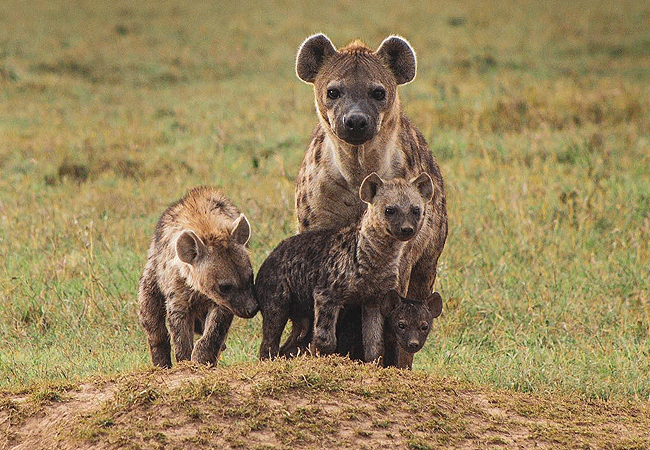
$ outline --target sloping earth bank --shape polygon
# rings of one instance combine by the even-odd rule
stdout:
[[[153,370],[125,375],[112,379],[98,379],[74,386],[39,388],[21,395],[4,393],[0,399],[0,449],[102,449],[125,448],[162,449],[210,448],[281,449],[347,448],[351,449],[518,448],[576,448],[637,449],[650,448],[650,404],[643,402],[584,401],[557,395],[535,395],[479,388],[423,373],[383,369],[338,358],[305,358],[213,368],[182,364],[171,370]]]

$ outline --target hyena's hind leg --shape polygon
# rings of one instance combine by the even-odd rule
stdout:
[[[152,363],[157,366],[167,368],[171,367],[171,351],[170,336],[165,322],[166,318],[166,311],[165,298],[158,286],[154,272],[146,269],[140,281],[138,296],[139,306],[139,316],[140,322],[147,334],[147,338],[151,356]]]
[[[203,364],[208,364],[215,365],[222,351],[225,347],[224,344],[234,316],[231,312],[221,306],[215,305],[208,312],[202,337],[196,343],[192,352],[191,360]]]
[[[282,346],[279,352],[281,356],[290,357],[294,357],[308,352],[309,345],[311,342],[313,334],[312,330],[313,326],[313,319],[310,317],[302,317],[298,318],[292,319],[292,330],[290,335]]]
[[[362,316],[362,339],[364,354],[364,362],[373,362],[378,360],[383,356],[384,350],[383,330],[384,326],[384,318],[381,313],[380,305],[372,304],[362,304],[361,314]]]

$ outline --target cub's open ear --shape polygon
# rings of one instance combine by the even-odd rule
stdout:
[[[411,184],[415,186],[426,203],[430,201],[433,197],[433,191],[434,189],[432,179],[425,171],[417,177],[411,180]]]
[[[396,290],[390,290],[386,295],[382,301],[380,306],[381,314],[385,317],[389,315],[401,302],[401,298],[399,294]]]
[[[323,34],[316,34],[306,39],[301,45],[299,49],[296,61],[296,72],[298,77],[302,80],[308,83],[313,83],[318,73],[327,59],[337,52],[331,41]]]
[[[203,253],[203,250],[205,246],[198,236],[191,230],[185,230],[178,236],[176,243],[176,254],[181,261],[190,264],[195,264]]]
[[[383,181],[376,172],[373,172],[364,179],[360,187],[359,191],[359,195],[361,200],[366,203],[372,203],[377,193],[377,190],[383,185]]]
[[[250,236],[250,225],[244,214],[240,214],[240,215],[232,224],[230,233],[232,238],[237,244],[244,245],[248,243]]]
[[[410,44],[403,38],[396,36],[388,36],[381,44],[375,53],[382,58],[393,73],[398,84],[404,84],[414,80],[416,73],[416,58],[415,53]]]
[[[443,307],[442,302],[442,298],[438,292],[433,292],[428,298],[426,302],[427,307],[432,314],[432,318],[437,318],[441,314]]]

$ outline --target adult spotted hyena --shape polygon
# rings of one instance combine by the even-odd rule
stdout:
[[[312,134],[312,139],[299,172],[295,194],[299,231],[341,227],[358,220],[367,206],[358,199],[357,192],[362,180],[373,171],[385,180],[398,177],[408,179],[422,172],[429,174],[435,185],[433,202],[428,203],[424,211],[425,224],[417,237],[410,242],[400,270],[400,293],[408,298],[424,300],[431,294],[436,276],[437,262],[445,244],[447,233],[446,202],[442,175],[423,136],[402,112],[396,86],[412,81],[416,73],[416,60],[414,51],[405,39],[395,36],[387,37],[375,52],[359,41],[355,41],[338,51],[324,34],[316,34],[305,40],[298,51],[296,69],[299,78],[313,85],[319,122]]]
[[[202,186],[192,189],[180,200],[169,207],[159,219],[148,253],[148,259],[140,280],[138,296],[140,321],[147,334],[153,365],[171,367],[170,331],[177,361],[192,360],[201,363],[215,364],[225,341],[234,314],[244,318],[254,317],[258,309],[253,290],[253,273],[247,245],[251,233],[248,221],[227,198],[214,188]],[[203,334],[194,346],[194,330]]]
[[[324,34],[310,36],[301,46],[297,55],[296,71],[300,79],[313,84],[319,121],[299,172],[295,194],[299,231],[345,226],[359,218],[367,206],[359,200],[357,193],[362,180],[371,172],[376,172],[382,179],[411,178],[422,172],[429,174],[435,185],[433,202],[428,203],[424,211],[425,224],[419,234],[411,243],[401,268],[401,293],[409,298],[426,300],[433,290],[438,259],[443,249],[447,233],[446,201],[441,173],[423,136],[402,113],[396,86],[412,81],[416,72],[416,58],[410,44],[400,37],[393,36],[386,38],[375,52],[358,40],[338,51]]]

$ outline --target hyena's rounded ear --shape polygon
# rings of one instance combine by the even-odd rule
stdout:
[[[205,246],[199,237],[191,230],[184,230],[178,237],[176,241],[176,254],[181,261],[190,264],[195,264],[202,254]]]
[[[372,203],[377,193],[377,190],[383,185],[383,181],[376,172],[373,172],[364,179],[360,187],[359,191],[359,195],[361,200],[366,203]]]
[[[250,236],[250,225],[244,214],[240,214],[240,216],[232,222],[230,234],[232,238],[237,244],[244,245],[248,243]]]
[[[384,61],[393,73],[396,79],[398,85],[407,83],[413,80],[416,74],[416,56],[414,51],[410,44],[405,39],[398,36],[389,36],[380,45],[376,52]]]
[[[437,292],[433,292],[428,298],[426,302],[426,306],[432,314],[432,318],[437,318],[441,313],[443,308],[441,295]]]
[[[389,315],[401,302],[401,298],[398,292],[393,289],[388,292],[383,299],[380,306],[381,314],[385,317]]]
[[[430,201],[433,197],[434,186],[431,178],[425,171],[417,177],[411,180],[411,184],[415,186],[426,203]]]
[[[308,83],[313,83],[318,73],[327,59],[337,52],[331,41],[323,34],[316,34],[306,39],[301,45],[298,51],[296,62],[296,72],[298,77],[302,80]]]

